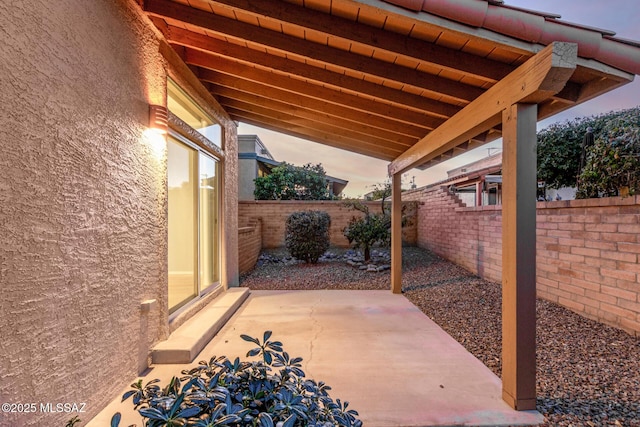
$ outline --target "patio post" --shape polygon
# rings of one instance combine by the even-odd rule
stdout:
[[[391,291],[397,294],[401,293],[402,287],[402,212],[401,189],[401,173],[391,174],[392,180],[392,201],[391,224]]]
[[[502,113],[503,133],[503,187],[502,232],[502,381],[503,399],[517,410],[532,410],[536,408],[536,137],[537,105],[517,103],[507,108]]]

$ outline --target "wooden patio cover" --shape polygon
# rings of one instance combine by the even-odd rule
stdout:
[[[535,122],[632,81],[640,71],[640,44],[617,38],[613,32],[561,21],[557,15],[512,7],[497,0],[137,0],[158,29],[211,94],[235,120],[388,161],[393,186],[392,291],[401,292],[400,175],[414,167],[424,168],[503,136],[503,398],[516,409],[535,409]]]

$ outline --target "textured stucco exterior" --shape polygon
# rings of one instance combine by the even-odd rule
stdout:
[[[0,403],[35,403],[37,410],[31,413],[0,413],[0,425],[62,425],[75,414],[87,422],[147,366],[149,347],[168,335],[167,288],[167,219],[166,148],[144,135],[149,121],[149,104],[165,104],[167,64],[158,35],[133,0],[39,0],[28,2],[0,2],[0,136],[3,142],[0,157],[0,287],[3,291],[0,300]],[[224,249],[233,256],[223,256],[223,281],[225,286],[237,284],[237,155],[235,126],[220,109],[218,114],[225,129],[224,194]],[[49,413],[42,410],[40,404],[77,403],[84,413]],[[140,304],[155,299],[148,311]]]

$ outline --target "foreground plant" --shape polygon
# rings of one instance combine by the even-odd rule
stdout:
[[[335,401],[327,394],[331,388],[322,382],[306,379],[301,367],[302,357],[291,358],[279,341],[270,341],[272,331],[265,331],[262,340],[241,334],[242,339],[258,346],[247,352],[247,357],[259,357],[254,361],[240,361],[238,357],[232,361],[225,356],[213,357],[208,361],[200,361],[198,367],[182,371],[182,377],[173,377],[165,387],[161,388],[157,379],[142,385],[142,379],[132,385],[132,389],[123,395],[123,401],[132,398],[135,409],[142,415],[146,426],[244,427],[362,427],[362,422],[357,418],[358,412],[348,408],[348,402]],[[121,415],[116,412],[111,421],[112,427],[118,427]]]

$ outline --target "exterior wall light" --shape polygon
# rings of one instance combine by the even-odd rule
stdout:
[[[166,107],[161,105],[150,105],[149,110],[149,129],[158,134],[163,135],[168,134],[168,111]]]

